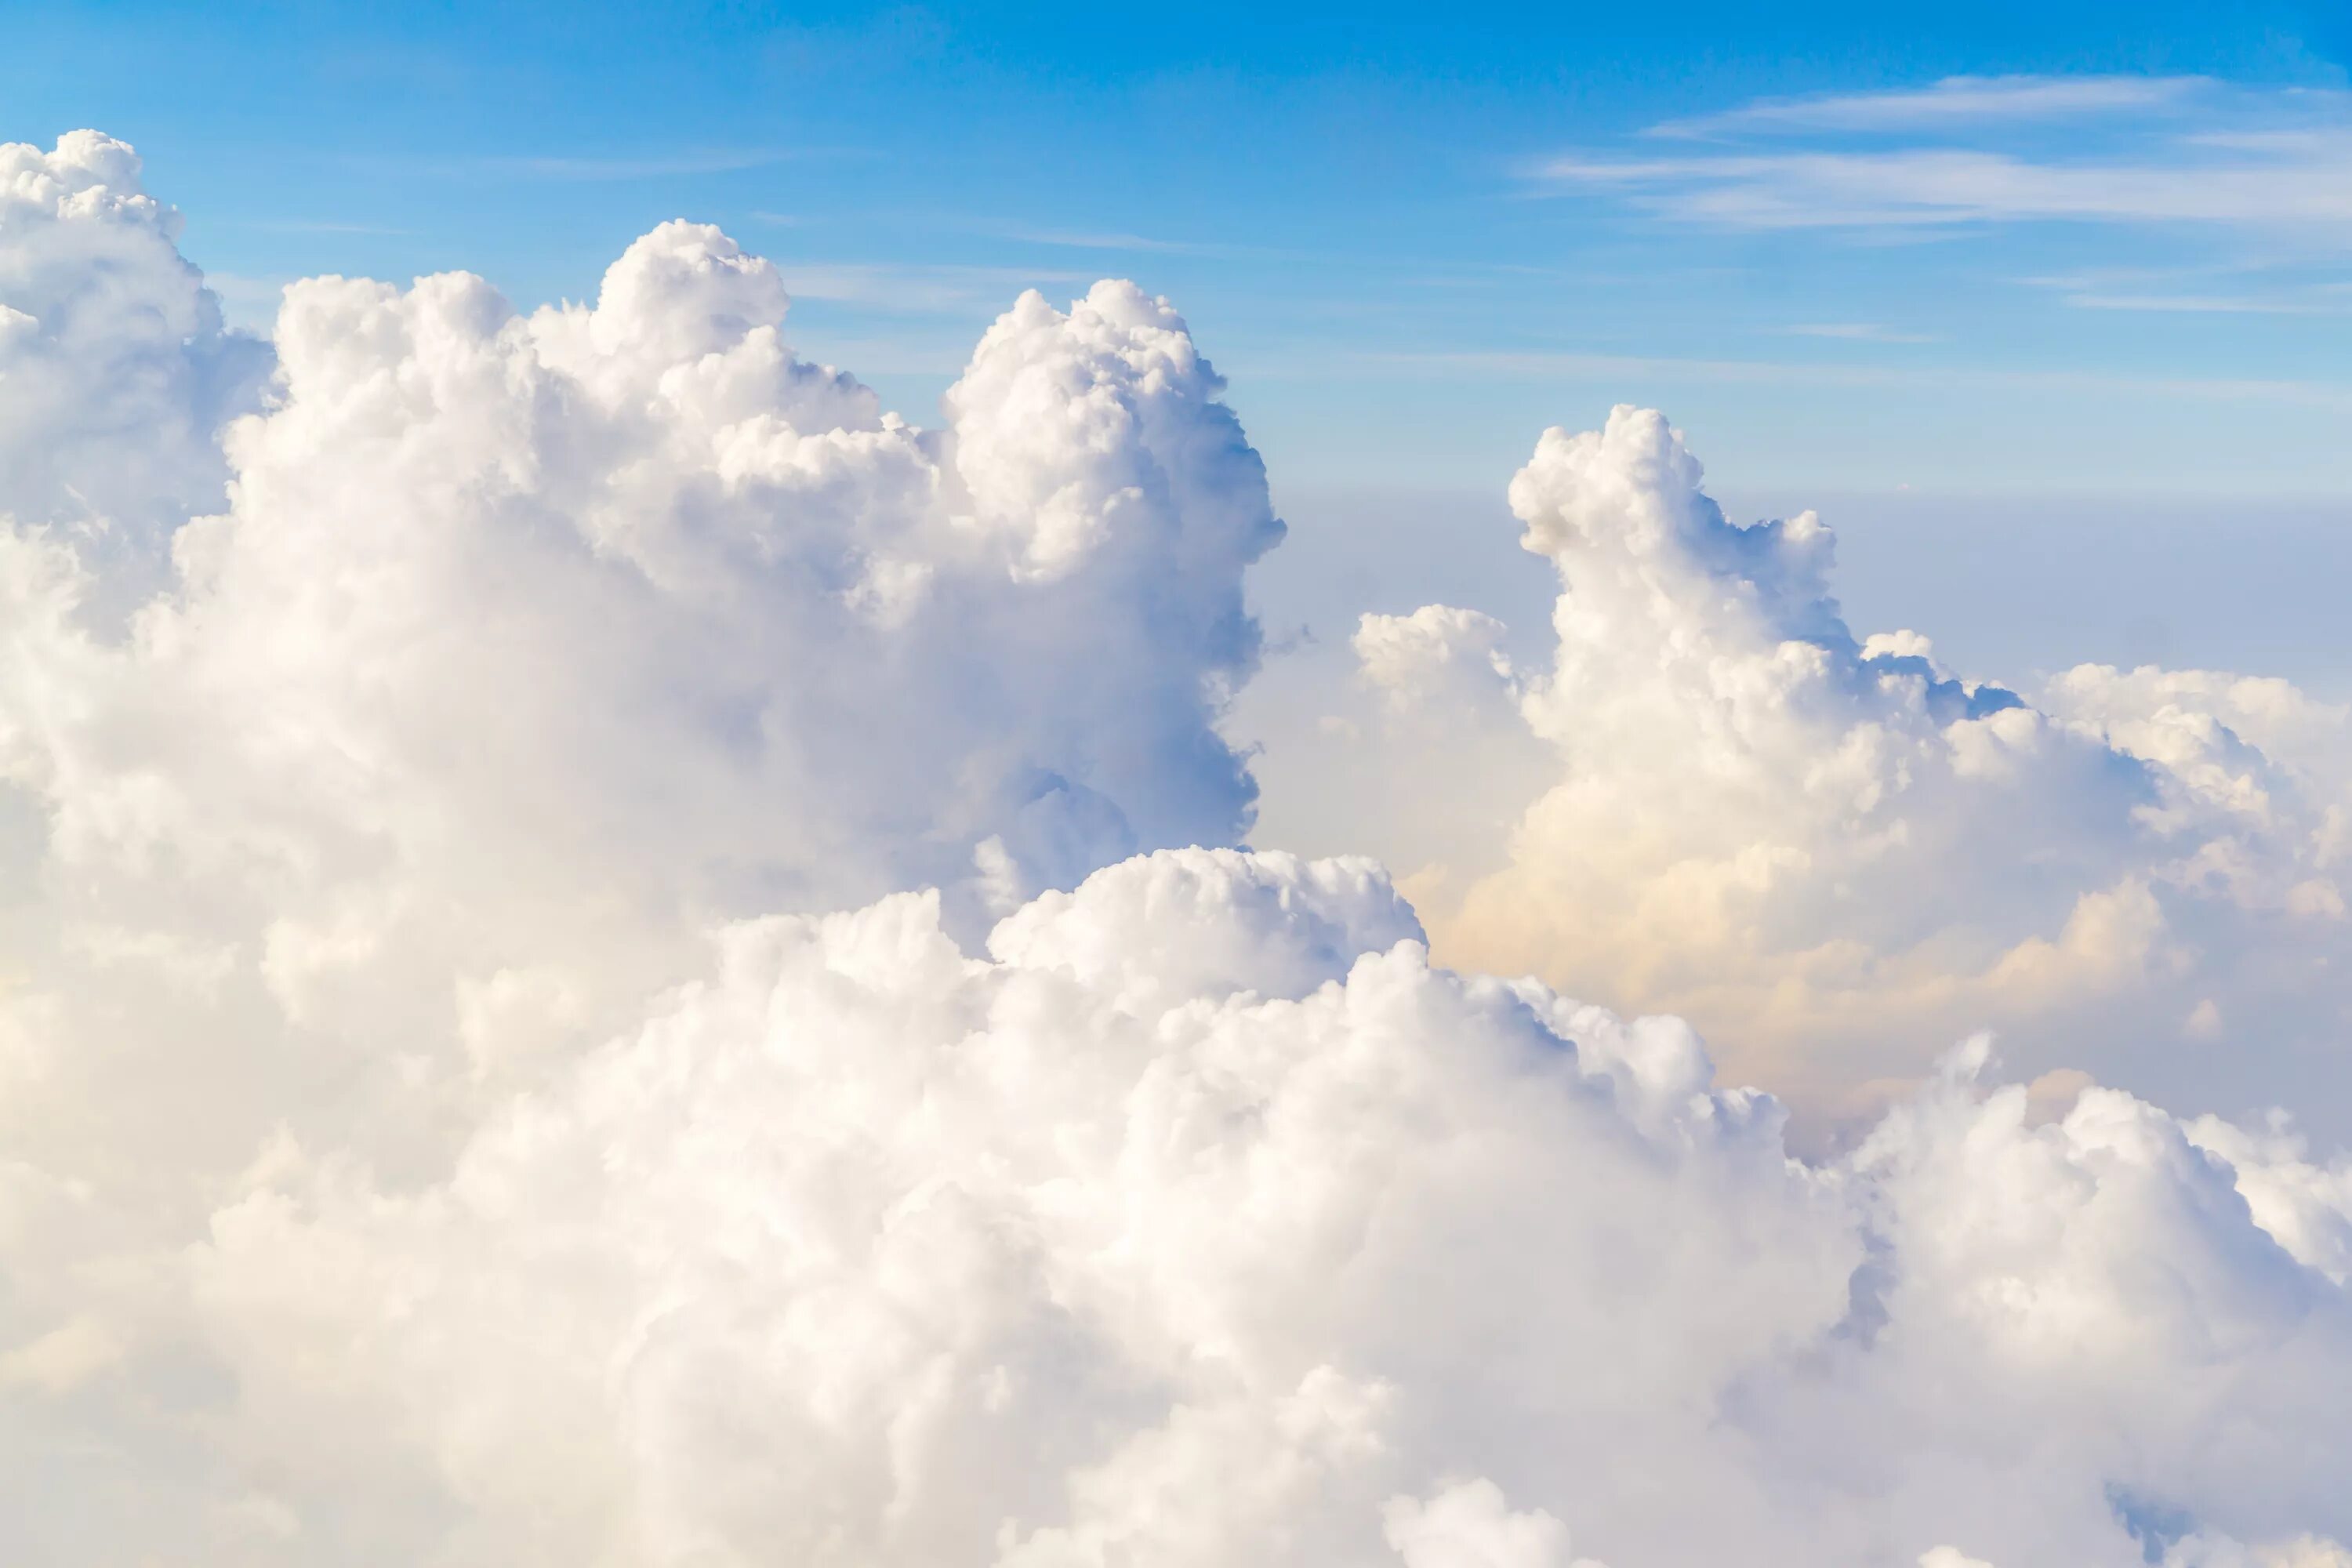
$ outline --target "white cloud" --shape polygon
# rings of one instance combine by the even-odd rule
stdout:
[[[1859,362],[1738,360],[1534,351],[1369,352],[1361,357],[1370,365],[1408,367],[1421,372],[1558,381],[1563,378],[1669,377],[1701,384],[1795,386],[1937,388],[1966,386],[2002,392],[2020,391],[2145,398],[2266,402],[2294,405],[2352,409],[2352,384],[2335,381],[2155,375],[2072,369],[2017,370]]]
[[[1018,914],[974,961],[944,938],[930,897],[728,931],[716,974],[658,1004],[644,1028],[481,1125],[444,1182],[392,1191],[334,1152],[288,1151],[219,1210],[190,1270],[206,1336],[236,1374],[232,1451],[278,1484],[314,1562],[397,1520],[403,1554],[483,1562],[750,1561],[1108,1565],[1375,1562],[1382,1542],[1415,1568],[1567,1568],[1574,1543],[1609,1562],[1855,1563],[1920,1554],[1963,1531],[1990,1561],[2017,1565],[2137,1563],[2142,1516],[2255,1542],[2351,1526],[2332,1457],[2352,1432],[2352,1311],[2294,1230],[2260,1230],[2238,1191],[2284,1190],[2343,1223],[2292,1151],[2249,1141],[2222,1163],[2164,1112],[2111,1090],[2085,1089],[2061,1121],[2037,1126],[2023,1089],[1983,1089],[1967,1059],[1896,1110],[1850,1160],[1807,1167],[1784,1157],[1771,1102],[1713,1087],[1695,1038],[1670,1019],[1628,1024],[1542,990],[1431,970],[1394,899],[1366,868],[1192,851],[1127,863]]]
[[[74,1344],[121,1343],[135,1387],[172,1342],[145,1302],[226,1182],[280,1131],[398,1173],[433,1169],[475,1114],[559,1068],[698,961],[702,930],[731,915],[856,903],[903,885],[943,885],[956,930],[1141,847],[1234,838],[1249,822],[1252,781],[1211,723],[1257,654],[1240,574],[1278,535],[1260,467],[1174,312],[1126,284],[1102,284],[1066,313],[1027,295],[981,343],[937,431],[906,425],[848,375],[797,359],[777,333],[787,302],[776,272],[712,228],[668,224],[629,247],[593,305],[519,313],[475,277],[298,282],[277,321],[275,384],[267,347],[228,337],[125,147],[79,135],[50,153],[13,147],[0,246],[7,527],[0,532],[0,760],[11,900],[0,911],[0,1144],[7,1153],[0,1353],[37,1384]]]
[[[776,333],[786,299],[774,271],[714,230],[675,223],[640,240],[610,271],[600,304],[518,315],[478,279],[449,274],[410,288],[326,279],[293,286],[277,328],[282,387],[271,410],[230,430],[231,505],[177,533],[177,579],[118,645],[79,632],[72,606],[108,585],[103,566],[32,531],[12,538],[11,773],[47,811],[55,855],[99,910],[139,909],[159,932],[184,916],[221,938],[221,890],[234,883],[257,976],[284,1009],[313,1021],[350,1005],[389,1026],[447,1015],[447,981],[402,1005],[381,994],[413,939],[490,977],[572,950],[593,928],[634,945],[640,921],[856,898],[913,881],[968,882],[982,842],[1025,892],[1144,844],[1230,839],[1247,822],[1250,781],[1208,722],[1256,650],[1240,600],[1241,568],[1278,536],[1258,467],[1174,313],[1124,285],[1103,285],[1066,316],[1029,295],[983,341],[938,433],[906,426],[847,375],[795,359]]]
[[[20,143],[0,144],[0,513],[25,526],[66,530],[126,575],[145,565],[168,527],[193,510],[216,504],[225,473],[215,442],[221,422],[252,406],[269,360],[265,344],[224,331],[219,302],[174,247],[180,216],[140,190],[140,161],[130,147],[90,131],[62,136],[52,152]]]
[[[1879,132],[2042,121],[2117,114],[2143,115],[2213,94],[2216,83],[2199,77],[2088,76],[2057,77],[2018,75],[1993,78],[1960,76],[1940,79],[1924,88],[1766,100],[1712,114],[1663,122],[1649,132],[1656,136],[1706,138],[1742,132],[1826,131]]]
[[[1950,81],[1915,90],[1763,103],[1654,128],[1654,134],[1716,141],[1723,150],[1666,156],[1572,153],[1538,165],[1537,177],[1560,186],[1615,190],[1673,217],[1737,228],[1913,227],[2049,220],[2106,224],[2213,225],[2336,236],[2352,221],[2352,110],[2345,94],[2296,89],[2260,93],[2188,79],[2017,78]],[[2104,134],[2069,145],[2020,135],[2044,121],[2091,121]]]
[[[1936,341],[1934,335],[1905,331],[1871,322],[1798,323],[1780,329],[1788,334],[1872,342],[1895,343],[1923,343]]]
[[[1514,498],[1567,582],[1550,668],[1512,659],[1498,624],[1443,606],[1367,623],[1360,641],[1381,719],[1446,745],[1393,783],[1483,770],[1420,808],[1517,858],[1526,923],[1630,959],[1610,992],[1668,983],[1788,1010],[1790,1060],[1911,1078],[1843,1153],[1792,1158],[1778,1101],[1718,1081],[1693,1027],[1429,963],[1421,920],[1374,862],[1225,848],[1250,826],[1251,776],[1214,723],[1258,651],[1241,574],[1278,536],[1261,468],[1180,317],[1129,284],[1100,283],[1065,312],[1025,294],[986,333],[929,431],[784,346],[782,279],[714,228],[665,224],[616,261],[595,304],[519,313],[475,277],[295,284],[276,326],[277,380],[240,405],[193,367],[236,357],[124,149],[75,139],[19,166],[0,240],[1,372],[46,374],[44,464],[11,471],[0,612],[0,1555],[16,1562],[1173,1568],[1246,1562],[1552,1568],[1661,1563],[2333,1565],[2352,1526],[2336,1458],[2352,1440],[2352,1184],[2283,1120],[2184,1119],[2073,1071],[2001,1087],[1979,1045],[1927,1068],[1955,1018],[2020,999],[2066,1023],[2161,1002],[2169,1040],[2200,1000],[2240,1040],[2272,996],[2200,952],[2209,909],[2337,942],[2342,718],[2279,684],[2174,672],[2078,670],[2027,708],[1945,677],[1916,633],[1853,643],[1826,597],[1827,530],[1728,528],[1661,419],[1625,412],[1598,437],[1549,436]],[[1556,786],[1511,838],[1460,808],[1533,755]],[[73,476],[160,453],[100,505]],[[1841,1057],[1856,1019],[1890,1048]]]
[[[1700,488],[1700,468],[1660,415],[1620,407],[1599,433],[1549,432],[1510,492],[1528,548],[1559,573],[1552,664],[1487,672],[1483,700],[1464,682],[1503,628],[1435,605],[1409,617],[1368,616],[1358,644],[1365,675],[1386,694],[1346,773],[1412,778],[1421,790],[1370,826],[1366,845],[1403,868],[1444,958],[1696,1018],[1742,1074],[1761,1074],[1817,1111],[1866,1107],[1948,1040],[1985,1024],[2013,1030],[2011,1051],[2036,1068],[2084,1065],[2171,1095],[2214,1082],[2195,1039],[2231,1021],[2234,1093],[2291,1102],[2316,1080],[2341,1105],[2344,1076],[2308,1057],[2336,1029],[2336,973],[2352,939],[2339,912],[2352,754],[2345,714],[2274,680],[2085,666],[2033,696],[1956,679],[1916,632],[1853,638],[1830,594],[1831,531],[1814,517],[1735,527]],[[1442,812],[1454,770],[1423,759],[1470,757],[1512,734],[1549,748],[1547,773],[1437,849],[1415,824]],[[1276,793],[1275,821],[1297,821],[1299,802]]]
[[[2271,298],[2241,295],[2131,294],[2082,292],[2065,295],[2063,301],[2073,308],[2171,313],[2232,314],[2342,314],[2350,309],[2340,302],[2293,298]]]
[[[1935,225],[2032,220],[2313,226],[2335,231],[2352,222],[2352,195],[2345,195],[2345,174],[2352,166],[2352,141],[2333,137],[2313,145],[2183,161],[2057,163],[1981,150],[1918,148],[1864,153],[1820,152],[1664,159],[1562,158],[1543,165],[1542,174],[1561,184],[1610,186],[1638,192],[1648,204],[1672,216],[1736,227],[1790,228]]]
[[[1392,701],[1409,706],[1444,701],[1450,707],[1477,706],[1481,700],[1515,696],[1517,685],[1511,662],[1503,646],[1507,630],[1502,622],[1482,613],[1444,605],[1426,605],[1407,616],[1365,615],[1350,642],[1366,678]]]

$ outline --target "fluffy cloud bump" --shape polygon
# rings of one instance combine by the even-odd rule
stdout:
[[[1815,516],[1735,526],[1702,489],[1699,465],[1660,414],[1621,406],[1596,433],[1549,432],[1509,490],[1528,548],[1560,577],[1550,666],[1518,670],[1499,655],[1502,627],[1446,605],[1365,620],[1355,642],[1365,678],[1381,694],[1357,767],[1429,782],[1413,760],[1441,733],[1451,755],[1535,743],[1549,752],[1549,769],[1481,835],[1456,834],[1434,860],[1412,824],[1439,811],[1427,798],[1393,813],[1393,850],[1445,956],[1694,1017],[1740,1068],[1787,1087],[1818,1110],[1869,1108],[1971,1028],[2001,1026],[2012,1056],[2039,1068],[2085,1066],[2191,1104],[2223,1094],[2352,1107],[2340,1047],[2347,937],[2340,880],[2352,793],[2346,716],[2275,680],[2086,666],[2032,696],[1954,676],[1916,632],[1853,637],[1831,594],[1832,533]]]

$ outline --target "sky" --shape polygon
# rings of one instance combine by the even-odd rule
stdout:
[[[2062,536],[2084,519],[2149,518],[2135,594],[2207,663],[2271,662],[2333,691],[2352,677],[2278,560],[2318,533],[2334,563],[2352,458],[2341,439],[2352,303],[2343,266],[2352,124],[2339,6],[1973,5],[1884,28],[1854,6],[1496,9],[1471,18],[1411,10],[1191,10],[1182,23],[1092,6],[782,10],[764,6],[88,6],[17,16],[0,82],[23,135],[94,123],[147,150],[154,184],[192,216],[184,244],[241,321],[266,322],[288,278],[331,271],[397,279],[463,266],[524,303],[585,297],[618,245],[666,216],[717,222],[780,261],[796,299],[795,340],[914,411],[932,408],[978,329],[1024,286],[1066,299],[1101,275],[1129,277],[1216,326],[1213,358],[1239,391],[1290,512],[1315,518],[1336,491],[1410,488],[1504,528],[1493,479],[1542,427],[1592,420],[1620,398],[1662,406],[1706,439],[1725,494],[1757,515],[1826,505],[1853,544],[1858,613],[1873,624],[1937,619],[1983,668],[2054,668],[2113,644],[2013,632],[1978,592],[1950,593],[1947,517]],[[2224,597],[2280,594],[2268,616],[2199,613],[2218,563]],[[2038,564],[2078,599],[2097,596],[2062,543]]]
[[[287,276],[334,271],[398,279],[463,265],[528,303],[589,293],[604,256],[660,217],[686,216],[753,234],[791,275],[807,344],[925,404],[954,376],[972,332],[1024,285],[1073,294],[1101,274],[1127,275],[1220,325],[1217,354],[1292,482],[1482,483],[1498,456],[1464,435],[1503,425],[1516,442],[1614,395],[1670,405],[1694,428],[1717,423],[1746,482],[2101,494],[2340,494],[2346,458],[2317,436],[2344,401],[2344,29],[2333,8],[1971,7],[1875,43],[1853,7],[1746,8],[1496,10],[1479,18],[1192,11],[1181,26],[1096,7],[827,13],[753,7],[160,7],[94,5],[19,16],[1,79],[16,121],[54,132],[90,121],[152,152],[154,182],[193,216],[187,248],[258,320]],[[1975,192],[1965,171],[1906,175],[1903,157],[1996,158],[2010,175]],[[1811,156],[1846,158],[1854,192],[1826,201],[1805,183]],[[2055,84],[1936,88],[1951,79],[2046,76]]]
[[[0,75],[0,1561],[42,1568],[2352,1568],[2352,687],[2339,607],[2352,546],[2344,343],[2352,135],[2340,17],[2081,5],[1891,23],[1881,11],[1353,15],[69,8],[13,18]]]

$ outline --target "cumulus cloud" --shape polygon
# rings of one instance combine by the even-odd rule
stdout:
[[[2008,1084],[1979,1041],[1931,1065],[1922,1044],[1963,1014],[2120,1005],[2160,973],[2233,1037],[2256,1000],[2196,946],[2208,906],[2329,929],[2339,719],[2282,687],[2196,676],[2080,671],[2035,701],[1948,676],[1916,635],[1853,640],[1827,596],[1828,532],[1814,520],[1731,529],[1662,419],[1626,412],[1596,437],[1549,436],[1514,498],[1567,583],[1549,668],[1513,659],[1499,624],[1444,606],[1364,624],[1368,745],[1439,733],[1465,759],[1538,754],[1555,775],[1484,878],[1417,879],[1441,942],[1492,942],[1512,900],[1552,969],[1591,962],[1608,996],[1795,997],[1768,1017],[1839,1071],[1847,1025],[1882,1028],[1903,1089],[1837,1153],[1793,1154],[1782,1101],[1720,1079],[1693,1026],[1432,962],[1424,920],[1374,860],[1244,850],[1255,784],[1217,721],[1258,655],[1242,574],[1278,536],[1262,468],[1180,317],[1130,284],[1101,283],[1065,311],[1026,295],[991,328],[928,430],[785,346],[783,281],[715,228],[669,223],[628,247],[593,303],[519,312],[475,277],[294,285],[268,355],[221,332],[126,148],[73,137],[23,166],[0,253],[139,256],[122,288],[60,307],[107,268],[0,263],[37,353],[102,344],[41,414],[55,467],[12,466],[0,546],[0,1452],[9,1562],[1203,1568],[1233,1563],[1505,1568],[1680,1563],[2334,1567],[2352,1526],[2336,1458],[2352,1441],[2352,1171],[2284,1118],[2185,1117],[2074,1071]],[[159,466],[113,492],[81,485],[135,380]]]
[[[1517,1513],[1509,1511],[1501,1493],[1490,1480],[1454,1484],[1424,1501],[1408,1496],[1391,1500],[1384,1509],[1386,1538],[1410,1568],[1558,1568],[1567,1561],[1569,1534],[1559,1521],[1546,1512]],[[1570,1568],[1602,1568],[1582,1558]]]
[[[1248,823],[1253,784],[1211,721],[1257,652],[1240,573],[1279,535],[1259,465],[1176,314],[1129,285],[1105,284],[1064,313],[1028,295],[984,337],[937,431],[907,425],[848,375],[795,358],[778,332],[787,299],[774,270],[715,230],[677,222],[646,236],[612,267],[597,303],[518,313],[480,279],[457,273],[395,286],[326,278],[289,289],[268,406],[226,429],[226,504],[170,535],[171,578],[113,636],[81,612],[121,588],[115,559],[25,510],[1,542],[0,761],[25,821],[22,879],[46,896],[20,915],[18,1018],[32,1015],[8,1116],[78,1137],[47,1108],[140,1065],[213,1114],[249,1121],[261,1078],[310,1075],[347,1094],[434,1100],[452,1061],[490,1082],[562,1042],[590,1039],[689,958],[702,923],[738,913],[835,907],[908,885],[943,886],[962,929],[1138,847],[1234,839]],[[123,148],[86,136],[59,145],[86,184],[54,202],[30,249],[84,258],[130,226],[155,275],[202,299]],[[249,1078],[141,1023],[146,1005],[226,1020]],[[72,331],[114,348],[157,314],[146,292]],[[186,375],[148,390],[179,410],[168,431],[197,427],[204,390]],[[79,407],[54,389],[48,418],[109,430],[122,415],[110,400]],[[210,320],[191,302],[172,328],[202,336]]]
[[[1550,667],[1511,669],[1485,658],[1500,628],[1443,606],[1365,621],[1357,643],[1363,677],[1382,697],[1362,748],[1409,773],[1432,724],[1460,726],[1465,713],[1549,748],[1550,772],[1498,826],[1442,863],[1419,858],[1406,832],[1366,845],[1402,865],[1444,957],[1695,1018],[1743,1073],[1759,1073],[1819,1106],[1861,1104],[1972,1027],[2002,1026],[2021,1065],[2092,1068],[2169,1095],[2221,1089],[2207,1038],[2229,1033],[2228,1091],[2275,1101],[2344,1084],[2329,1056],[2306,1056],[2341,1025],[2336,974],[2347,941],[2339,882],[2347,833],[2347,716],[2277,680],[2087,666],[2026,695],[1948,672],[1917,631],[1852,635],[1831,593],[1832,532],[1814,514],[1742,527],[1724,518],[1681,437],[1657,413],[1622,407],[1595,433],[1549,432],[1510,489],[1528,547],[1559,574]]]
[[[2342,1197],[2289,1146],[2250,1136],[2231,1146],[2121,1092],[2090,1088],[2054,1122],[1965,1053],[1837,1163],[1790,1161],[1773,1101],[1717,1086],[1691,1031],[1429,966],[1410,914],[1370,864],[1183,850],[1124,863],[1015,913],[974,958],[942,931],[936,895],[900,895],[856,913],[765,919],[724,931],[712,973],[667,995],[641,1027],[483,1121],[441,1180],[403,1190],[332,1149],[274,1147],[186,1260],[195,1312],[237,1395],[207,1417],[224,1468],[299,1531],[220,1535],[256,1561],[346,1561],[368,1545],[415,1560],[1066,1564],[1402,1561],[1425,1568],[1570,1568],[1571,1542],[1608,1562],[1872,1563],[1920,1555],[1960,1534],[1995,1563],[2126,1564],[2197,1539],[2268,1544],[2352,1531],[2334,1458],[2352,1435],[2352,1319],[2326,1237],[2257,1214],[2346,1216]]]
[[[138,1351],[140,1306],[86,1313],[80,1270],[122,1281],[130,1255],[157,1268],[277,1128],[410,1174],[439,1167],[474,1113],[635,1017],[645,996],[692,970],[712,921],[856,904],[901,887],[940,887],[949,926],[970,940],[1030,896],[1142,847],[1233,841],[1249,824],[1254,784],[1212,722],[1257,655],[1240,574],[1278,535],[1261,467],[1178,315],[1129,284],[1104,283],[1065,311],[1027,295],[984,336],[935,430],[907,424],[849,375],[796,357],[780,334],[788,298],[775,270],[711,227],[665,224],[615,261],[595,302],[522,312],[464,273],[394,285],[330,277],[291,286],[269,346],[228,334],[129,147],[89,132],[0,153],[0,778],[5,779],[7,993],[0,1005],[0,1125],[18,1219],[0,1331],[11,1386],[81,1387]]]
[[[124,143],[87,130],[61,137],[51,151],[19,143],[0,144],[0,515],[73,533],[87,549],[107,548],[117,574],[128,573],[193,510],[217,505],[225,475],[216,441],[222,422],[253,406],[269,362],[265,343],[225,331],[218,301],[175,248],[181,216],[141,190],[139,157]]]

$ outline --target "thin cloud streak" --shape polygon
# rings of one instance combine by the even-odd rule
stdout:
[[[1329,254],[1249,245],[1171,239],[1120,231],[1076,230],[967,225],[964,231],[1009,241],[1060,248],[1109,252],[1153,254],[1229,260],[1329,261],[1347,258]]]
[[[1769,100],[1717,113],[1665,121],[1643,132],[1654,137],[1701,139],[1727,133],[1825,130],[1894,131],[2042,121],[2147,110],[2174,104],[2213,89],[2216,84],[2207,78],[2111,76],[2063,78],[2032,76],[1946,78],[1925,89]]]
[[[1917,344],[1940,341],[1937,335],[1905,331],[1871,322],[1824,322],[1794,324],[1777,329],[1784,334],[1845,341],[1896,344]]]
[[[2352,229],[2352,95],[2308,90],[2229,94],[2200,78],[1962,79],[1916,92],[1762,103],[1718,115],[1651,127],[1648,136],[1735,142],[1722,152],[1662,156],[1612,156],[1579,151],[1531,168],[1538,187],[1616,191],[1641,206],[1670,217],[1729,228],[1919,228],[2040,220],[2122,224],[2213,224],[2252,228]],[[2066,115],[2111,117],[2095,155],[1988,142],[1995,132]],[[1880,145],[1789,146],[1786,137],[1797,132],[1864,133]],[[2198,111],[2200,123],[2156,130],[2147,123],[2155,108]]]
[[[2352,383],[2250,378],[2146,377],[2091,371],[2045,371],[1810,363],[1515,351],[1370,352],[1356,357],[1373,363],[1497,375],[1601,379],[1655,375],[1713,384],[1948,387],[1954,384],[2235,401],[2266,401],[2309,406],[2352,408]]]
[[[1628,191],[1644,206],[1670,216],[1728,226],[1758,229],[1969,224],[2032,220],[2352,227],[2352,137],[2300,158],[2243,159],[2190,164],[2036,163],[2013,155],[1967,151],[1927,150],[1618,161],[1567,157],[1544,165],[1541,174],[1562,185],[1612,186]]]
[[[1200,254],[1218,247],[1124,233],[1079,233],[1051,231],[1020,230],[1009,231],[1006,237],[1022,242],[1066,248],[1178,254]]]
[[[2073,308],[2106,310],[2188,313],[2301,315],[2341,315],[2348,312],[2346,306],[2249,297],[2176,295],[2133,295],[2083,292],[2067,295],[2063,302]]]

